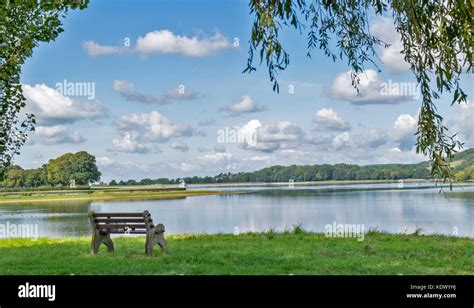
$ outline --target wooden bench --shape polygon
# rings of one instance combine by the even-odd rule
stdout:
[[[105,244],[109,252],[114,251],[114,244],[109,234],[146,234],[145,253],[149,256],[151,256],[153,252],[153,248],[157,243],[163,251],[167,251],[167,243],[164,237],[165,228],[163,224],[154,225],[151,215],[147,210],[142,213],[96,213],[92,211],[89,214],[90,221],[92,226],[92,239],[91,246],[93,254],[97,254],[101,244]]]

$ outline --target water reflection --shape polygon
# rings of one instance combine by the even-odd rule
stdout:
[[[379,190],[385,183],[357,189],[361,185],[355,185],[340,187],[300,187],[296,189],[267,188],[240,194],[219,195],[192,197],[181,199],[101,202],[73,201],[48,203],[14,204],[0,204],[0,224],[38,224],[40,236],[60,237],[90,235],[90,227],[87,213],[91,210],[99,212],[129,212],[149,210],[155,221],[164,222],[168,234],[187,233],[214,233],[219,232],[232,233],[236,226],[241,232],[266,230],[272,228],[279,230],[289,229],[296,224],[302,225],[305,229],[324,232],[325,225],[334,223],[355,224],[365,224],[365,229],[378,229],[390,232],[412,232],[420,226],[427,233],[453,234],[454,229],[462,236],[474,237],[474,208],[473,187],[456,188],[454,193],[447,193],[448,199],[436,188]]]

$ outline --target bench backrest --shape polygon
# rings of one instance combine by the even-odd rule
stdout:
[[[131,213],[100,213],[90,212],[89,215],[92,227],[104,233],[127,234],[146,234],[150,229],[154,228],[153,222],[151,215],[147,210],[141,213],[137,212]]]

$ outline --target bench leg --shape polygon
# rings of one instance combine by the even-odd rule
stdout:
[[[106,246],[108,250],[108,252],[114,252],[114,246],[113,242],[110,237],[110,235],[107,235],[107,237],[103,239],[103,242]]]
[[[93,235],[91,244],[92,252],[94,255],[98,253],[100,245],[102,244],[106,245],[108,252],[113,252],[114,250],[114,245],[112,240],[111,239],[110,234],[102,234],[98,229]]]
[[[167,252],[167,242],[164,237],[164,227],[161,223],[159,225],[151,229],[147,232],[145,248],[145,252],[147,256],[152,256],[153,252],[153,247],[157,244],[159,245],[163,252]]]

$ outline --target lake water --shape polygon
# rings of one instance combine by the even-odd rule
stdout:
[[[405,184],[404,189],[398,189],[396,184],[335,185],[297,187],[293,189],[269,187],[244,188],[247,193],[203,196],[166,200],[126,201],[69,201],[65,202],[17,204],[0,204],[0,225],[25,224],[37,224],[40,237],[90,236],[91,232],[87,213],[92,210],[98,212],[139,212],[149,209],[155,222],[162,222],[166,227],[167,234],[192,233],[232,233],[238,228],[239,232],[289,229],[298,224],[307,230],[324,232],[326,225],[335,223],[340,224],[364,224],[365,232],[369,229],[377,229],[394,233],[413,232],[418,228],[422,228],[422,233],[436,233],[474,237],[474,186],[456,187],[452,193],[445,189],[446,194],[439,194],[439,188],[428,188],[429,184]],[[219,187],[218,190],[232,190],[236,188]]]

